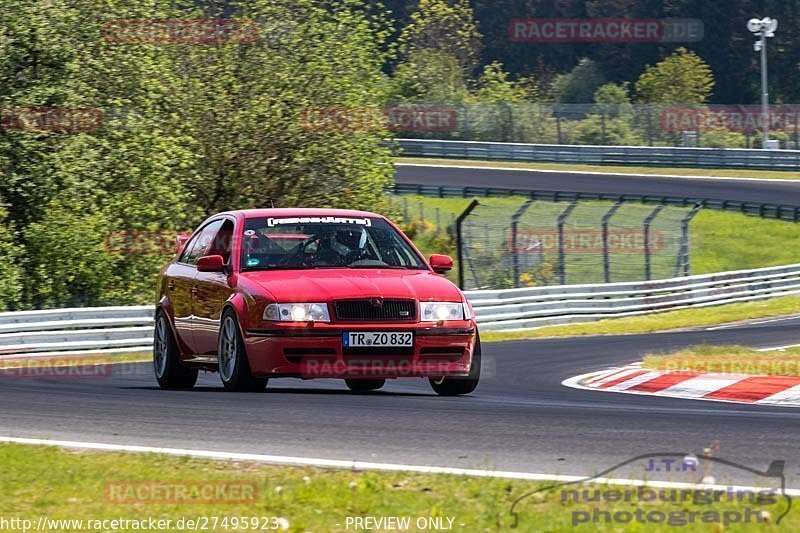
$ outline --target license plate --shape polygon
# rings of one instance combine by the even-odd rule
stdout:
[[[345,332],[343,335],[343,347],[347,348],[362,347],[409,347],[413,346],[413,333],[409,332]]]

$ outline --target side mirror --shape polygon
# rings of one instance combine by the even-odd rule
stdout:
[[[198,259],[197,268],[199,272],[225,272],[225,265],[222,256],[218,255],[206,255],[208,256],[203,256]]]
[[[431,267],[435,272],[439,274],[443,274],[449,271],[453,268],[453,260],[450,256],[446,255],[436,254],[430,255],[429,263]]]
[[[176,236],[176,254],[180,254],[184,247],[192,235],[185,234],[181,234]]]

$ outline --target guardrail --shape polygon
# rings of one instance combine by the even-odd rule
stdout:
[[[481,330],[514,330],[660,312],[688,308],[695,308],[800,294],[800,264],[658,280],[647,282],[554,286],[499,290],[467,291],[466,295],[473,305]],[[92,351],[106,353],[149,350],[152,344],[154,307],[150,306],[108,307],[0,313],[0,357],[59,355]]]
[[[467,296],[472,302],[481,330],[506,330],[535,328],[548,325],[565,324],[683,309],[757,300],[800,293],[800,264],[684,277],[644,282],[555,286],[500,290],[468,291]]]
[[[4,313],[0,313],[0,356],[19,354],[53,355],[75,351],[110,350],[142,350],[152,346],[153,338],[154,308],[150,306],[129,306],[127,307],[104,307],[57,309]]]
[[[777,169],[790,170],[800,169],[800,150],[782,150],[660,147],[533,144],[469,141],[430,140],[423,139],[396,139],[404,156],[463,159],[539,162],[554,162],[584,164],[666,166],[761,169],[773,170]]]

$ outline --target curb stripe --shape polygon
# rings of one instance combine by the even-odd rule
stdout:
[[[743,379],[742,377],[733,377],[718,375],[699,375],[667,389],[662,390],[657,394],[667,396],[677,396],[689,398],[704,398],[709,392],[721,389],[737,383]]]
[[[641,369],[633,368],[625,367],[625,368],[611,372],[605,372],[592,379],[592,382],[596,385],[604,384],[614,379],[621,377],[630,375]]]
[[[769,404],[782,405],[791,404],[800,405],[800,385],[797,385],[791,388],[775,394],[767,398],[757,401],[758,404]]]
[[[797,384],[800,380],[785,377],[775,376],[757,376],[755,377],[749,377],[731,385],[710,393],[706,397],[715,399],[736,400],[750,403],[762,400]]]
[[[598,387],[603,389],[611,387],[624,382],[632,378],[648,373],[647,371],[641,370],[636,370],[625,375],[611,380],[603,383]]]
[[[776,376],[733,375],[717,373],[704,374],[692,371],[643,370],[640,362],[624,366],[590,373],[563,380],[562,385],[574,388],[589,390],[713,401],[785,407],[800,407],[800,377]]]
[[[640,384],[651,380],[660,376],[662,373],[655,371],[644,371],[643,374],[634,377],[611,387],[609,387],[609,390],[616,391],[625,390],[629,390]]]
[[[670,374],[664,374],[650,380],[631,387],[629,390],[645,392],[658,392],[689,380],[690,380],[698,375],[694,373],[672,373]]]

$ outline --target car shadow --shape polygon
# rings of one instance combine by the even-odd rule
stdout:
[[[436,393],[412,392],[400,392],[382,391],[354,392],[347,390],[307,388],[281,387],[269,387],[263,391],[257,392],[248,392],[234,393],[226,391],[222,386],[217,387],[203,386],[187,389],[172,389],[167,392],[182,392],[187,394],[201,392],[236,394],[252,396],[264,394],[301,395],[332,395],[351,396],[418,397],[436,397]],[[156,386],[130,386],[128,387],[118,387],[124,390],[144,390],[161,391],[160,387]]]

